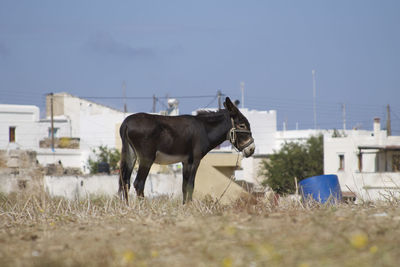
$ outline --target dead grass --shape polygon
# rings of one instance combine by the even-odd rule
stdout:
[[[222,205],[208,197],[183,206],[180,199],[173,199],[166,197],[140,200],[132,199],[129,208],[117,198],[95,197],[79,201],[70,201],[60,198],[51,198],[43,193],[28,195],[16,194],[0,196],[0,266],[205,266],[396,266],[400,260],[400,211],[397,201],[381,203],[365,203],[358,205],[321,205],[314,203],[305,205],[288,199],[281,199],[278,204],[263,199],[243,198],[230,205]]]

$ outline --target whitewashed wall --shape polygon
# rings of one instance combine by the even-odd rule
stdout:
[[[373,147],[400,146],[400,136],[386,136],[386,132],[381,130],[375,131],[354,130],[352,131],[346,131],[347,137],[332,138],[329,134],[324,136],[324,174],[337,174],[342,191],[352,191],[365,200],[374,200],[383,199],[391,194],[398,194],[400,183],[400,172],[391,172],[391,159],[394,152],[388,151],[386,155],[386,162],[389,166],[385,167],[385,159],[383,155],[380,158],[377,153],[378,149],[371,149],[367,151],[371,153],[363,153],[362,160],[362,172],[359,171],[358,160],[359,146],[368,147]],[[344,169],[339,169],[339,155],[344,155]]]
[[[62,137],[73,137],[72,135],[72,131],[71,122],[68,117],[62,116],[58,116],[54,117],[53,122],[54,128],[58,129],[54,136],[57,138]],[[41,139],[43,138],[50,137],[49,134],[49,130],[51,127],[51,121],[50,117],[45,119],[41,119],[38,123],[39,131],[39,135]]]
[[[61,162],[63,167],[78,168],[84,170],[83,168],[86,164],[87,158],[85,158],[81,150],[77,149],[56,149],[53,151],[50,149],[45,149],[41,148],[36,150],[37,154],[37,159],[40,164],[44,166],[48,164],[58,164],[59,160]]]
[[[280,150],[285,143],[295,142],[296,143],[301,143],[307,141],[310,137],[314,136],[323,135],[328,134],[326,135],[331,135],[333,134],[333,130],[320,130],[309,129],[305,130],[295,130],[277,131],[276,134],[275,150]]]
[[[253,183],[259,186],[265,177],[259,176],[259,169],[262,159],[258,156],[263,155],[267,155],[273,153],[273,149],[275,148],[276,138],[276,110],[265,111],[261,111],[244,109],[239,109],[242,113],[249,121],[256,148],[255,151],[254,156],[247,158],[243,158],[241,162],[242,170],[235,171],[235,176],[237,180],[243,180],[247,182]]]
[[[242,113],[248,120],[250,124],[253,138],[254,138],[256,147],[255,154],[271,154],[275,146],[276,124],[276,110],[265,111],[261,111],[244,109],[239,109]]]
[[[25,149],[31,149],[35,150],[39,148],[39,141],[49,137],[49,129],[51,126],[51,119],[39,119],[39,108],[35,106],[25,105],[0,105],[0,149],[16,148]],[[54,118],[54,127],[59,129],[55,137],[71,137],[71,125],[69,120],[64,116],[58,116]],[[9,126],[16,127],[15,134],[15,144],[9,144]]]
[[[121,124],[124,118],[124,113],[108,113],[106,109],[102,113],[98,114],[89,114],[82,112],[80,117],[81,125],[80,127],[81,131],[80,137],[82,149],[90,149],[95,148],[101,145],[105,145],[111,148],[116,148],[116,140],[117,136],[116,125]]]
[[[39,130],[38,126],[39,116],[39,108],[35,106],[25,105],[6,105],[0,104],[0,149],[7,149],[11,147],[13,148],[36,149],[39,145]],[[16,127],[15,134],[15,144],[9,144],[9,126]]]
[[[56,109],[69,119],[71,120],[71,137],[80,137],[80,146],[82,150],[90,150],[101,145],[105,145],[111,148],[116,148],[116,138],[117,138],[115,129],[117,124],[121,124],[125,117],[124,113],[115,109],[90,101],[76,97],[66,93],[59,93],[54,95],[55,105],[59,105],[60,108],[56,107]]]
[[[113,196],[117,194],[118,190],[118,181],[119,177],[116,175],[97,175],[95,176],[82,177],[80,176],[44,176],[44,182],[45,190],[52,196],[58,196],[73,200],[79,198],[84,198],[91,195],[98,195]],[[174,197],[181,195],[182,179],[181,174],[149,174],[146,183],[144,193],[146,197],[153,197],[162,195],[166,195]],[[132,185],[131,187],[130,194],[135,195],[135,191]],[[132,177],[133,180],[136,174],[134,173]]]

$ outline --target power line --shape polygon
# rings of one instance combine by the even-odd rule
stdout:
[[[213,101],[209,102],[205,107],[204,105],[204,108],[208,108],[213,102],[214,104],[214,102],[218,97],[218,95],[217,95],[211,100]]]
[[[112,96],[78,96],[79,98],[94,99],[125,99],[123,98],[129,99],[144,100],[153,99],[153,96],[134,97]],[[173,98],[178,99],[188,99],[207,98],[213,98],[216,96],[214,95],[197,95],[189,96],[185,95],[187,96],[172,96],[156,97],[159,99],[169,99]]]

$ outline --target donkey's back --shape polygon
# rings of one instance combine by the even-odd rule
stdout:
[[[175,116],[165,116],[142,113],[137,113],[126,118],[121,126],[120,130],[121,140],[127,139],[125,143],[130,145],[142,156],[146,156],[150,157],[158,151],[168,154],[175,155],[185,153],[187,153],[195,139],[199,139],[199,135],[205,131],[194,117],[189,115]]]

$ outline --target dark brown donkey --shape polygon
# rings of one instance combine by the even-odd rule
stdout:
[[[146,178],[153,163],[164,164],[183,163],[183,181],[182,185],[183,203],[192,200],[196,172],[202,158],[211,150],[224,141],[228,140],[247,157],[251,156],[255,149],[249,122],[227,96],[224,104],[225,108],[214,112],[201,111],[198,115],[166,116],[139,113],[131,115],[125,119],[120,128],[120,134],[122,141],[122,147],[120,167],[119,194],[122,194],[128,205],[128,192],[130,188],[130,178],[137,159],[139,160],[139,167],[134,185],[138,197],[143,197]]]

